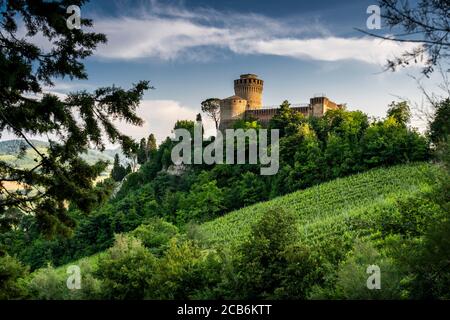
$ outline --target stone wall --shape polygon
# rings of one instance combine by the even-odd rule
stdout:
[[[264,81],[257,78],[258,76],[251,74],[240,75],[240,79],[234,80],[234,87],[235,95],[241,97],[247,101],[247,107],[250,109],[257,109],[261,108],[262,104],[262,99],[263,87]]]

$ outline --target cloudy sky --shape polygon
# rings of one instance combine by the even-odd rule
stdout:
[[[150,80],[155,89],[147,92],[138,112],[146,121],[142,128],[119,126],[135,138],[146,136],[152,131],[160,142],[169,134],[176,119],[194,119],[200,108],[200,101],[210,97],[224,98],[233,94],[233,80],[243,73],[255,73],[265,80],[263,100],[264,105],[278,105],[286,99],[293,103],[305,103],[316,93],[323,93],[338,103],[347,103],[349,110],[361,110],[372,116],[383,116],[389,103],[399,97],[407,97],[414,102],[421,104],[422,95],[411,75],[419,75],[420,68],[416,66],[395,73],[382,71],[386,59],[411,48],[409,44],[398,44],[367,37],[354,28],[366,29],[367,11],[369,5],[375,4],[376,0],[335,1],[263,0],[196,0],[172,1],[93,0],[80,10],[82,16],[94,19],[95,31],[105,33],[108,38],[108,44],[100,46],[94,56],[85,60],[90,80],[80,81],[57,80],[56,86],[47,90],[63,94],[71,90],[88,89],[115,84],[126,88],[139,80]],[[439,81],[438,77],[434,76],[424,84],[432,87]],[[378,34],[392,33],[382,24]]]

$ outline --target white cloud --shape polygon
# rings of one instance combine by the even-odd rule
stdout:
[[[220,46],[224,38],[229,37],[228,31],[212,27],[206,27],[192,23],[188,21],[180,19],[172,20],[153,17],[149,17],[145,19],[128,18],[101,20],[96,23],[96,30],[107,34],[108,38],[108,44],[99,48],[95,55],[110,58],[127,59],[131,59],[147,57],[157,57],[163,59],[174,59],[184,50],[207,45]]]
[[[85,82],[86,81],[66,82],[56,81],[53,86],[45,86],[43,89],[44,92],[55,93],[65,93],[83,90],[89,90],[97,88],[93,85]]]
[[[265,40],[251,42],[239,50],[243,53],[248,53],[267,54],[285,56],[302,59],[309,59],[327,61],[335,61],[352,59],[374,64],[384,64],[386,60],[400,54],[406,50],[411,51],[416,45],[408,43],[397,43],[390,41],[385,41],[378,39],[365,37],[361,38],[347,38],[329,37],[327,38],[305,39],[277,39],[265,41]]]
[[[225,50],[244,55],[272,55],[303,59],[325,61],[356,60],[371,64],[384,65],[387,59],[412,50],[418,44],[408,43],[400,43],[363,36],[359,37],[337,37],[328,30],[315,17],[285,18],[277,20],[270,17],[252,13],[223,12],[204,8],[189,10],[182,6],[166,5],[150,0],[144,5],[121,9],[124,14],[120,17],[110,17],[94,16],[94,30],[107,35],[108,43],[98,47],[94,54],[100,58],[127,60],[147,58],[155,58],[163,60],[173,60],[181,57],[193,60],[203,61],[215,56],[218,50]],[[27,39],[48,51],[52,46],[39,32],[33,39]],[[20,24],[19,35],[25,36],[25,28]]]
[[[182,56],[201,60],[205,58],[205,50],[209,55],[211,51],[203,48],[225,49],[240,54],[276,55],[308,60],[335,61],[352,59],[374,64],[384,64],[386,59],[412,49],[415,45],[407,43],[396,43],[368,37],[353,37],[347,38],[335,37],[317,21],[279,21],[266,16],[255,14],[243,14],[232,12],[221,12],[210,9],[201,9],[194,12],[181,7],[165,6],[152,0],[149,8],[139,8],[139,12],[147,12],[115,18],[95,18],[95,30],[106,34],[109,42],[97,50],[96,55],[103,58],[120,59],[155,58],[166,60],[176,59]]]
[[[171,136],[171,132],[177,120],[195,120],[198,112],[197,110],[181,105],[178,101],[170,100],[142,100],[137,111],[138,116],[144,120],[143,126],[134,126],[124,123],[115,123],[120,131],[136,139],[140,139],[143,137],[147,137],[151,132],[155,135],[158,143],[162,142],[167,136]],[[214,126],[212,121],[203,116],[203,121],[205,128],[205,136],[214,135]]]
[[[181,105],[178,101],[170,100],[142,100],[136,114],[144,120],[143,126],[135,126],[124,122],[116,121],[115,124],[121,132],[139,141],[142,137],[147,137],[151,133],[155,134],[158,144],[165,140],[166,137],[173,136],[171,132],[177,120],[195,120],[198,110]],[[205,130],[205,138],[215,134],[215,129],[213,121],[202,115],[203,123]],[[11,132],[3,131],[0,135],[0,140],[18,139],[18,137]],[[54,140],[58,140],[56,136],[51,134],[47,136],[34,135],[27,137],[46,141],[49,138]],[[106,148],[115,148],[117,145],[110,144],[105,137]],[[53,92],[48,93],[57,94],[60,98],[64,99],[65,95]]]
[[[244,55],[272,55],[303,59],[325,61],[356,60],[371,64],[384,65],[387,59],[412,50],[418,44],[408,43],[400,43],[363,36],[359,37],[337,37],[328,30],[315,17],[285,18],[277,20],[270,17],[252,13],[223,12],[204,8],[189,10],[182,6],[165,5],[153,0],[149,0],[144,5],[121,9],[124,14],[120,17],[110,17],[94,16],[94,30],[107,35],[108,43],[98,47],[94,54],[100,58],[127,60],[147,58],[155,58],[163,60],[173,60],[181,57],[201,61],[207,60],[219,50],[225,50]],[[39,33],[29,41],[48,51],[53,46]],[[26,36],[24,27],[22,23],[19,27],[19,36]],[[424,65],[419,61],[419,66]]]

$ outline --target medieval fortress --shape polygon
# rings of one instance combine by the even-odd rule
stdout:
[[[235,121],[241,119],[254,119],[258,120],[263,124],[267,124],[272,117],[278,112],[279,108],[273,107],[262,107],[262,97],[264,81],[260,79],[254,74],[242,74],[239,79],[234,80],[234,89],[235,95],[224,99],[220,101],[220,122],[219,129],[222,131],[228,128],[232,128]],[[322,117],[328,110],[342,109],[344,104],[337,104],[323,95],[319,95],[311,98],[309,104],[299,105],[292,105],[291,109],[301,113],[306,116]]]

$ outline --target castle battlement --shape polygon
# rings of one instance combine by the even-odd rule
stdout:
[[[233,123],[240,119],[247,118],[256,119],[266,125],[274,115],[278,112],[279,108],[275,107],[263,107],[262,102],[262,97],[264,81],[260,79],[254,74],[242,74],[239,79],[234,80],[234,87],[235,95],[229,97],[220,101],[220,122],[219,129],[222,130],[232,127]],[[292,110],[299,112],[306,116],[310,116],[321,117],[329,110],[341,109],[344,105],[335,103],[322,94],[310,98],[309,104],[297,105],[290,106]]]

